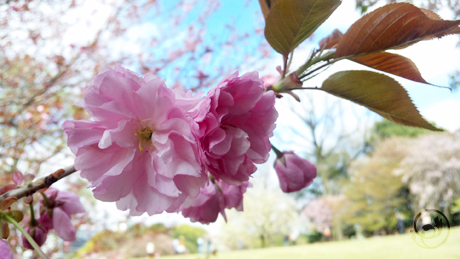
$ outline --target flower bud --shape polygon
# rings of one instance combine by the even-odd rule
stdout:
[[[280,80],[274,85],[273,85],[271,89],[276,92],[279,93],[287,93],[289,94],[293,97],[299,102],[300,102],[300,98],[290,90],[301,88],[303,84],[303,83],[299,78],[296,72],[293,72],[284,78]]]
[[[28,195],[30,196],[27,196],[23,198],[23,202],[27,204],[32,204],[33,202],[33,195]]]
[[[275,92],[286,92],[286,91],[302,87],[303,82],[301,81],[300,80],[296,72],[293,72],[284,78],[278,81],[272,88]]]
[[[25,227],[24,229],[33,239],[37,244],[38,246],[42,246],[45,242],[47,238],[47,232],[44,227],[43,227],[39,225],[37,226]],[[24,236],[22,236],[22,240],[24,248],[29,249],[34,249]]]
[[[274,166],[280,182],[280,186],[283,192],[288,193],[298,191],[310,185],[317,174],[317,171],[315,166],[305,159],[298,156],[291,151],[286,151],[282,153],[282,156],[277,159]]]
[[[79,213],[85,212],[84,208],[76,194],[69,192],[58,191],[57,189],[51,188],[45,191],[43,197],[47,197],[41,200],[40,218],[37,221],[47,230],[55,229],[57,235],[66,241],[76,241],[76,231],[71,222],[71,215]]]

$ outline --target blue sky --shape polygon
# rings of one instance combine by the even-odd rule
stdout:
[[[258,1],[248,1],[220,0],[221,5],[209,18],[206,23],[206,32],[203,38],[205,45],[214,46],[214,52],[223,56],[215,55],[208,66],[199,67],[206,73],[214,73],[212,66],[222,65],[222,62],[243,72],[259,69],[266,64],[270,64],[264,71],[260,71],[262,75],[268,73],[276,75],[275,67],[281,64],[281,57],[275,51],[271,52],[270,57],[258,60],[255,64],[248,65],[244,63],[244,55],[257,53],[255,48],[260,42],[265,41],[261,35],[254,35],[247,40],[233,45],[225,50],[216,47],[228,40],[230,33],[225,26],[229,22],[238,29],[239,34],[247,33],[252,34],[256,28],[263,28],[264,24]],[[406,49],[396,52],[412,59],[417,66],[426,80],[434,85],[449,86],[449,75],[460,68],[460,50],[456,45],[459,40],[458,36],[448,36],[438,40],[433,40],[419,43]],[[460,92],[455,92],[395,77],[406,89],[416,105],[427,119],[451,130],[460,127]],[[324,24],[319,27],[312,37],[302,44],[293,63],[293,68],[300,66],[312,48],[317,47],[317,42],[337,27],[344,33],[355,20],[362,16],[355,8],[355,1],[344,1],[341,5]],[[369,68],[361,66],[349,61],[341,61],[334,65],[315,81],[305,83],[318,85],[331,74],[338,71],[351,69],[370,70]],[[192,7],[184,26],[192,24],[196,17],[206,4],[204,1]],[[161,5],[172,7],[176,1],[162,0]],[[441,10],[444,19],[451,18],[448,11]],[[194,74],[197,68],[190,67],[190,74]],[[171,73],[165,73],[168,82]],[[223,79],[226,75],[218,75]],[[230,56],[225,52],[231,52]]]

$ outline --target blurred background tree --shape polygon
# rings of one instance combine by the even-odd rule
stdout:
[[[348,121],[348,114],[355,112],[351,106],[345,101],[319,93],[309,93],[308,94],[298,93],[303,103],[290,102],[289,105],[290,110],[299,123],[296,127],[291,127],[290,130],[294,133],[296,137],[295,141],[305,143],[305,157],[317,166],[318,178],[312,188],[305,189],[295,195],[301,198],[306,195],[308,199],[308,193],[312,193],[318,196],[325,195],[336,195],[342,193],[342,181],[347,178],[347,169],[350,163],[364,151],[367,145],[366,138],[367,126],[372,119],[371,117],[352,122]]]
[[[408,140],[396,137],[392,137],[385,140],[378,144],[370,156],[363,157],[353,162],[349,170],[350,176],[348,187],[345,193],[348,203],[346,209],[346,222],[353,225],[358,223],[368,234],[372,234],[378,230],[384,230],[387,234],[392,233],[397,222],[395,215],[396,210],[405,211],[407,216],[411,216],[407,201],[407,192],[401,179],[402,177],[394,173],[407,153],[408,145]]]
[[[295,200],[291,197],[284,193],[278,188],[264,186],[263,181],[257,181],[257,186],[249,188],[244,198],[244,213],[240,213],[233,209],[227,212],[227,223],[221,222],[221,227],[220,236],[223,242],[233,249],[264,247],[282,245],[285,237],[291,235],[291,231],[298,231],[301,226],[299,215],[297,212]]]
[[[454,201],[460,197],[460,186],[457,184],[460,180],[460,131],[453,133],[431,134],[420,137],[412,144],[408,153],[401,162],[401,166],[398,172],[402,177],[402,181],[408,185],[411,195],[414,210],[418,211],[425,208],[442,208],[443,213],[451,220],[450,207],[455,205]]]

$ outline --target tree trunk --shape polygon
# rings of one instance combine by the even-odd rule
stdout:
[[[265,244],[265,237],[262,233],[260,236],[261,246],[263,247],[267,246]]]
[[[339,219],[338,219],[334,220],[334,221],[332,233],[333,235],[333,240],[338,241],[343,240],[343,234],[342,225],[342,221]]]

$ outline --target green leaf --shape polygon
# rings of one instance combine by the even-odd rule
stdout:
[[[5,213],[8,216],[12,218],[17,222],[18,222],[18,223],[22,221],[23,217],[23,213],[21,211],[15,210],[11,210],[13,211],[9,211]]]
[[[315,31],[334,11],[342,2],[339,0],[280,0],[271,8],[266,19],[265,36],[270,45],[278,52],[283,55],[286,56]]]
[[[410,98],[406,90],[394,79],[385,75],[369,71],[343,71],[331,75],[328,79],[323,82],[321,89],[331,94],[351,101],[366,107],[389,120],[402,125],[423,128],[435,131],[441,131],[429,123],[422,117]]]

